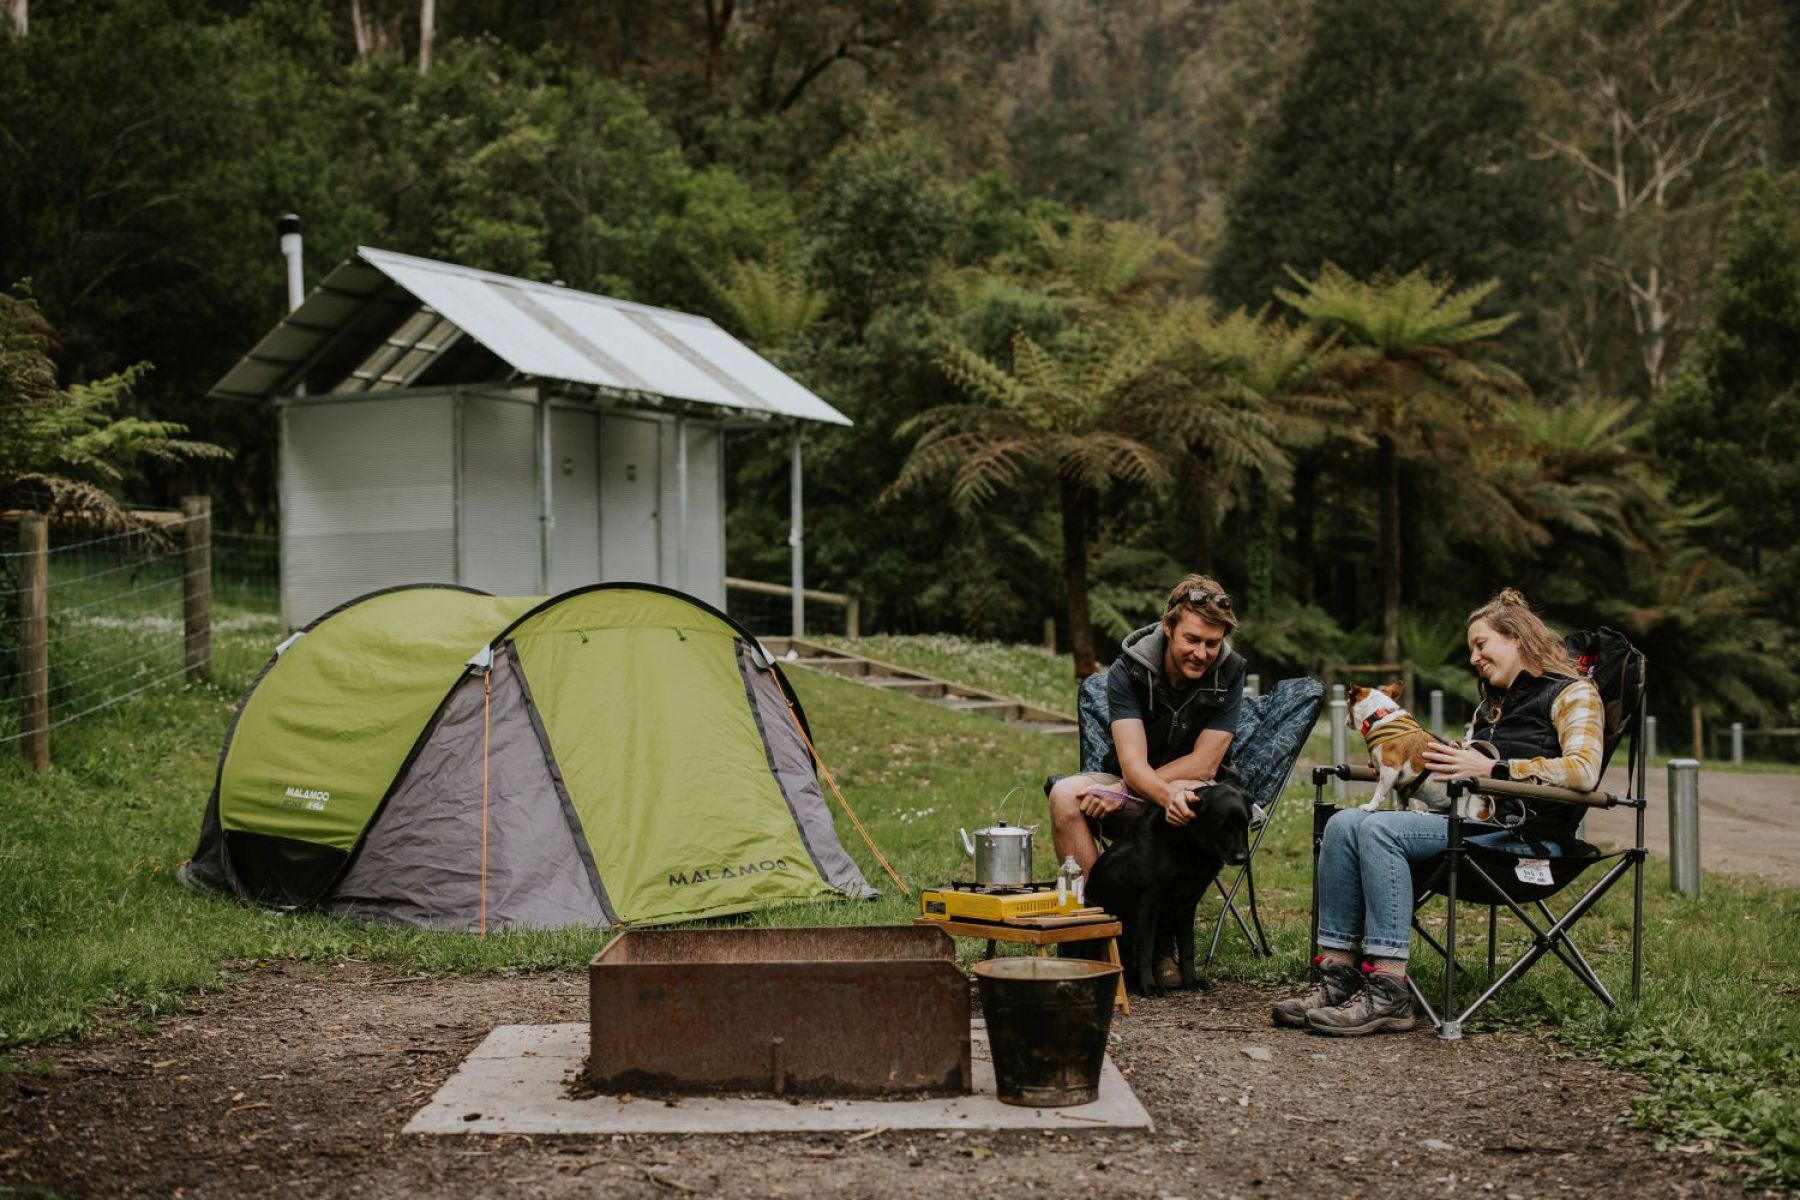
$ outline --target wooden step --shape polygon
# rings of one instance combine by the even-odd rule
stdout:
[[[935,699],[945,696],[947,686],[941,681],[926,679],[871,675],[862,678],[868,685],[927,699]]]
[[[1073,735],[1078,729],[1073,717],[1011,698],[943,680],[877,660],[869,659],[801,638],[772,637],[759,639],[766,650],[782,667],[801,667],[847,678],[891,692],[911,696],[957,710],[1016,723],[1053,736]]]
[[[992,717],[1004,720],[1016,719],[1023,707],[1018,703],[1001,699],[984,699],[968,697],[946,697],[938,701],[942,706]]]
[[[833,657],[817,656],[809,656],[787,661],[785,665],[801,666],[849,677],[865,676],[870,673],[871,663],[866,660],[844,656]]]

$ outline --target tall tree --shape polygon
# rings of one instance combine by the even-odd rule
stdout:
[[[1491,62],[1481,26],[1465,0],[1394,0],[1373,6],[1356,0],[1320,0],[1313,12],[1311,45],[1244,180],[1227,202],[1228,230],[1213,265],[1210,287],[1226,304],[1254,309],[1266,303],[1289,267],[1312,275],[1327,261],[1362,279],[1385,270],[1401,275],[1423,267],[1440,276],[1522,281],[1549,227],[1549,211],[1524,148],[1525,104],[1516,74]]]
[[[420,7],[419,66],[420,74],[426,73],[430,70],[436,31],[436,7],[435,0],[421,0]]]
[[[1308,319],[1339,338],[1340,346],[1330,369],[1359,413],[1375,448],[1375,483],[1379,515],[1378,571],[1381,601],[1382,653],[1386,661],[1397,661],[1402,593],[1401,477],[1403,464],[1441,471],[1452,467],[1474,420],[1492,412],[1503,398],[1525,391],[1521,379],[1498,360],[1495,338],[1515,321],[1516,313],[1485,319],[1475,314],[1499,285],[1495,280],[1460,291],[1421,272],[1362,281],[1329,264],[1312,280],[1296,274],[1301,291],[1277,290],[1278,296]]]
[[[1568,168],[1564,186],[1557,189],[1575,236],[1573,250],[1552,268],[1568,298],[1551,312],[1555,336],[1574,373],[1607,389],[1649,394],[1663,385],[1706,275],[1717,210],[1728,200],[1735,175],[1765,155],[1771,140],[1770,100],[1781,66],[1774,49],[1782,44],[1777,13],[1765,0],[1573,0],[1553,5],[1534,4],[1517,35],[1539,81],[1535,136]],[[1622,325],[1634,353],[1636,377],[1618,375],[1605,350],[1612,330]]]
[[[1800,626],[1800,177],[1752,176],[1737,204],[1714,283],[1712,324],[1699,337],[1654,409],[1657,444],[1683,498],[1721,497],[1729,509],[1728,517],[1696,532],[1705,543],[1765,588],[1771,604],[1790,626]]]
[[[1062,565],[1075,674],[1082,679],[1098,670],[1088,593],[1090,514],[1097,497],[1115,483],[1161,488],[1170,478],[1164,454],[1154,441],[1174,424],[1172,377],[1163,370],[1173,350],[1185,340],[1189,315],[1127,312],[1095,315],[1047,346],[1021,332],[1015,339],[1010,369],[955,343],[948,348],[941,366],[971,401],[927,411],[910,424],[921,436],[891,489],[895,494],[948,476],[949,499],[965,511],[1045,475],[1055,480],[1061,523]]]

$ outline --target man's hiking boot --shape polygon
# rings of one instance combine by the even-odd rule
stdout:
[[[1333,1036],[1356,1036],[1384,1032],[1407,1032],[1415,1028],[1411,993],[1405,976],[1375,971],[1365,963],[1361,988],[1350,998],[1335,1006],[1316,1009],[1306,1015],[1306,1025],[1312,1032]]]
[[[1153,971],[1155,983],[1161,988],[1177,988],[1181,986],[1182,978],[1176,954],[1172,951],[1157,958]]]
[[[1312,1010],[1341,1004],[1355,994],[1362,986],[1361,976],[1354,964],[1326,961],[1322,955],[1315,957],[1310,974],[1310,988],[1302,995],[1277,1002],[1272,1009],[1273,1024],[1291,1028],[1306,1028],[1307,1014]]]

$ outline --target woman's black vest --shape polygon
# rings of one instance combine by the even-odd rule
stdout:
[[[1563,756],[1560,736],[1551,715],[1556,700],[1563,690],[1577,680],[1562,676],[1539,676],[1522,670],[1508,689],[1501,693],[1487,692],[1476,711],[1472,725],[1472,738],[1493,743],[1502,759],[1554,758]],[[1576,805],[1546,804],[1534,809],[1527,805],[1525,822],[1519,831],[1528,835],[1558,839],[1572,838],[1584,812]]]

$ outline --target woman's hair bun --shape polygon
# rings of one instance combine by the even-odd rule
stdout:
[[[1523,593],[1514,588],[1506,587],[1490,603],[1499,606],[1516,606],[1529,609],[1529,605]]]

